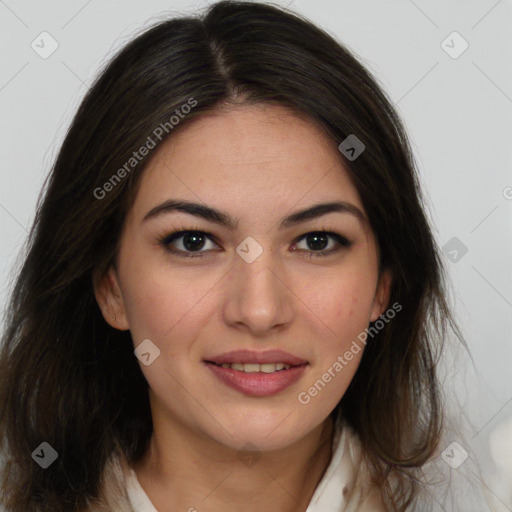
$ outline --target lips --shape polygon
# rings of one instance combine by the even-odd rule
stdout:
[[[263,352],[259,352],[247,350],[238,350],[236,351],[227,352],[213,357],[206,358],[205,362],[215,363],[217,365],[238,363],[245,364],[271,364],[282,363],[291,366],[297,366],[307,364],[307,361],[291,354],[280,350],[271,350]]]
[[[306,369],[308,362],[298,357],[280,350],[273,350],[262,352],[258,352],[246,350],[239,350],[221,354],[204,360],[206,365],[220,382],[241,393],[252,396],[270,396],[283,391],[298,381]]]

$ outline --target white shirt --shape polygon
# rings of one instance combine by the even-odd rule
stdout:
[[[333,439],[333,450],[330,464],[316,488],[306,512],[380,512],[384,510],[376,496],[361,480],[365,474],[357,470],[361,469],[361,452],[358,440],[352,429],[338,420],[335,424]],[[125,486],[130,504],[135,512],[158,512],[141,486],[133,469],[129,468],[124,472]],[[360,476],[359,482],[355,481]]]

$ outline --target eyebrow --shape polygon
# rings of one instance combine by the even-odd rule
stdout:
[[[178,211],[184,212],[228,228],[234,230],[237,226],[239,221],[232,218],[227,214],[219,210],[205,205],[183,200],[179,200],[169,199],[151,209],[144,217],[142,223],[167,213]],[[364,226],[367,220],[362,211],[353,204],[343,201],[335,201],[331,202],[317,204],[295,212],[281,220],[279,229],[284,229],[315,218],[334,212],[339,213],[350,214],[356,217]]]

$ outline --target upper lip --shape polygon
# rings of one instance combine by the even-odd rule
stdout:
[[[212,362],[216,364],[235,363],[249,363],[257,364],[280,363],[284,363],[293,366],[301,365],[308,362],[298,357],[280,350],[270,350],[262,352],[259,352],[247,350],[236,350],[216,355],[218,356],[210,357],[205,359],[206,362]]]

